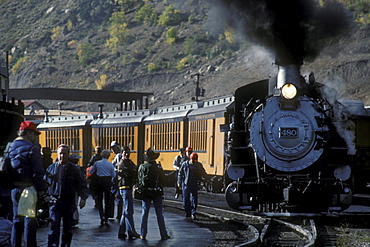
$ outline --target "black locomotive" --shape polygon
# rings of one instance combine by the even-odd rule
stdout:
[[[351,122],[346,116],[343,105],[336,100],[331,99],[325,94],[324,85],[316,82],[313,74],[308,75],[307,82],[300,74],[300,66],[293,64],[279,65],[278,75],[268,80],[259,81],[240,88],[236,90],[232,119],[228,133],[226,149],[227,157],[227,174],[232,181],[226,189],[226,198],[229,205],[235,209],[265,212],[289,213],[341,211],[346,209],[352,204],[353,188],[354,144],[347,137],[351,136],[350,126]]]

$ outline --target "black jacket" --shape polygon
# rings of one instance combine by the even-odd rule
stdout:
[[[137,179],[137,167],[133,162],[132,160],[128,159],[121,159],[116,168],[116,172],[118,181],[118,188],[125,189],[132,188],[132,186],[136,183]]]

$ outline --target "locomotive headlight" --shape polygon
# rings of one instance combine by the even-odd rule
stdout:
[[[297,94],[297,89],[294,84],[285,84],[282,88],[281,92],[283,97],[286,99],[293,99]]]

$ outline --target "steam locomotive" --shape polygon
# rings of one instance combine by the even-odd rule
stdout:
[[[218,192],[224,189],[227,202],[233,209],[267,212],[309,212],[342,211],[351,205],[353,193],[357,193],[364,189],[370,180],[370,111],[365,109],[361,101],[340,102],[334,97],[329,97],[327,87],[316,81],[312,73],[306,79],[300,75],[300,65],[280,65],[277,75],[269,80],[258,81],[239,88],[232,95],[201,101],[161,107],[154,109],[131,109],[126,111],[106,112],[101,108],[99,114],[50,117],[37,128],[43,133],[39,136],[41,145],[51,147],[55,159],[58,145],[64,143],[70,146],[71,152],[82,156],[79,164],[83,170],[89,160],[96,145],[107,149],[112,141],[131,146],[131,158],[137,165],[144,161],[144,151],[150,147],[161,154],[158,160],[168,176],[168,186],[175,185],[175,173],[172,164],[181,147],[191,146],[211,179],[206,185],[207,190]]]
[[[355,176],[358,169],[356,165],[355,152],[356,145],[354,138],[355,128],[360,128],[361,123],[354,119],[355,112],[346,112],[344,104],[330,98],[323,84],[316,82],[312,73],[308,76],[307,81],[300,75],[300,65],[279,65],[277,75],[269,80],[259,81],[237,89],[235,93],[235,103],[231,123],[228,131],[226,148],[227,164],[227,173],[231,181],[226,190],[226,199],[231,208],[265,212],[281,212],[279,213],[341,211],[346,209],[352,204]],[[360,119],[368,121],[370,116],[366,112]],[[357,133],[356,137],[358,142],[361,134]],[[355,178],[361,180],[360,175]]]

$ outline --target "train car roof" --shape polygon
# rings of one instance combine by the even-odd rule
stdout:
[[[87,114],[89,115],[83,115],[63,116],[49,117],[49,121],[41,123],[36,127],[41,130],[44,129],[52,128],[65,127],[75,127],[88,125],[94,118],[95,117],[91,114]]]
[[[137,123],[141,123],[146,116],[150,115],[151,111],[147,109],[143,109],[145,110],[130,111],[116,112],[109,112],[104,114],[103,118],[98,118],[92,121],[91,124],[94,128],[100,125],[118,124]]]
[[[161,121],[166,121],[170,120],[173,121],[177,121],[181,120],[187,116],[189,112],[190,112],[196,109],[202,105],[202,102],[193,102],[189,103],[182,104],[176,105],[174,105],[162,107],[158,107],[155,112],[151,115],[145,118],[144,122],[150,123],[153,121],[155,122],[160,120]]]
[[[363,102],[359,100],[339,100],[339,101],[346,109],[349,113],[350,113],[351,117],[359,116],[360,117],[370,117],[370,109],[364,106]]]
[[[191,120],[198,119],[199,115],[206,115],[202,118],[204,119],[208,118],[223,117],[227,107],[234,102],[234,96],[231,95],[227,96],[206,100],[203,103],[203,107],[201,108],[196,109],[188,114],[189,119]]]

